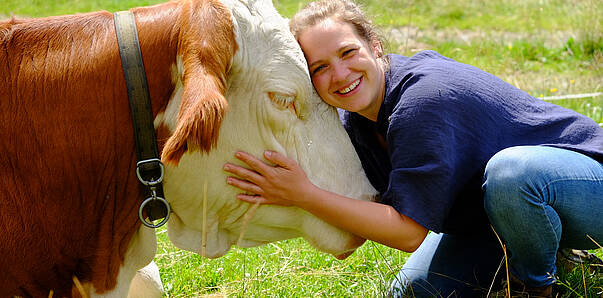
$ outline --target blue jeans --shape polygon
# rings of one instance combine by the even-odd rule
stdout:
[[[484,201],[485,210],[492,225],[506,245],[510,272],[530,287],[545,286],[554,283],[556,253],[559,248],[592,249],[598,248],[596,242],[603,245],[603,164],[577,152],[545,146],[519,146],[505,149],[493,156],[486,166],[483,188],[485,192]],[[403,294],[412,297],[456,297],[484,297],[492,283],[496,289],[505,271],[503,253],[499,242],[490,234],[466,236],[430,233],[416,252],[412,254],[392,284],[391,295]]]

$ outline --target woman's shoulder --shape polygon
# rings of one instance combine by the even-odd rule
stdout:
[[[449,67],[442,65],[441,61],[454,61],[433,51],[423,51],[411,57],[407,57],[393,54],[388,55],[389,63],[389,67],[386,73],[385,78],[386,91],[385,93],[384,104],[392,109],[410,106],[415,107],[425,104],[432,104],[438,102],[450,87],[450,81],[452,77],[450,74]]]
[[[456,61],[437,52],[432,50],[424,50],[413,55],[409,57],[397,54],[390,54],[386,55],[386,58],[389,63],[390,70],[398,71],[401,69],[410,69],[417,68],[434,63],[436,64],[447,63],[456,63]]]
[[[493,75],[473,66],[461,63],[433,51],[423,51],[409,57],[392,54],[388,55],[390,64],[386,77],[386,100],[392,100],[398,102],[395,104],[405,104],[405,100],[409,100],[413,106],[420,104],[440,104],[444,101],[456,100],[460,98],[472,98],[496,95],[491,89],[496,88],[498,93],[516,92],[516,89]]]
[[[460,72],[454,64],[458,64],[453,60],[442,55],[434,51],[423,51],[410,57],[393,54],[387,56],[389,63],[386,73],[386,85],[391,88],[402,87],[403,84],[406,89],[412,86],[419,85],[422,90],[429,89],[453,79],[451,73]]]
[[[478,75],[490,75],[474,66],[462,63],[432,50],[426,50],[409,57],[395,54],[388,54],[386,57],[389,64],[386,72],[392,76],[402,76],[410,74],[433,77],[443,81],[451,80],[452,81],[460,75],[469,75],[473,76]]]

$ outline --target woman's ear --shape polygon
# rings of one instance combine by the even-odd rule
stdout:
[[[371,42],[372,46],[373,54],[378,58],[382,57],[384,54],[384,53],[381,41],[380,41],[376,38]]]

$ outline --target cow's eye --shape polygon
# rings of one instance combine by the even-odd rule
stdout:
[[[292,95],[276,92],[268,92],[268,95],[270,99],[277,107],[278,108],[282,110],[287,110],[285,109],[291,110],[294,114],[298,115],[298,110],[295,105],[296,104],[294,95]]]

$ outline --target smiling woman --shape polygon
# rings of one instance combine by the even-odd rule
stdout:
[[[508,263],[513,292],[527,291],[529,295],[551,297],[554,280],[550,275],[556,271],[555,254],[561,248],[593,249],[597,247],[586,235],[603,240],[603,220],[594,220],[597,211],[603,209],[603,129],[586,116],[536,98],[493,75],[473,66],[461,63],[433,51],[422,51],[408,57],[391,53],[383,58],[379,40],[364,34],[363,13],[354,2],[347,0],[321,0],[310,3],[292,18],[290,26],[307,59],[314,87],[325,102],[344,110],[342,120],[369,178],[380,194],[380,202],[359,202],[328,192],[310,182],[296,162],[278,153],[268,151],[262,156],[269,164],[241,151],[234,155],[248,167],[228,163],[224,169],[237,177],[228,177],[228,183],[245,191],[237,197],[248,202],[299,207],[347,231],[394,248],[414,253],[392,284],[392,295],[429,297],[436,293],[443,296],[457,295],[466,296],[485,295],[479,285],[491,284],[499,290],[502,277],[496,273],[503,255],[492,229],[505,243],[512,256]],[[571,158],[572,162],[565,166],[552,162]],[[581,184],[578,192],[573,184]]]
[[[307,59],[312,80],[315,88],[323,100],[333,106],[358,113],[373,121],[377,119],[377,115],[384,92],[384,74],[381,45],[376,39],[371,45],[364,38],[360,38],[357,30],[349,23],[329,18],[300,32],[298,39]]]

